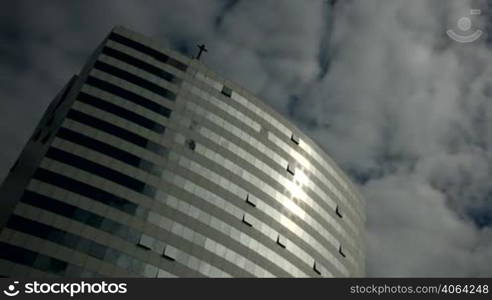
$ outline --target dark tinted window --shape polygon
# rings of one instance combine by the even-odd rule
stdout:
[[[85,135],[66,128],[61,127],[58,132],[56,136],[61,138],[86,147],[114,158],[134,166],[139,166],[141,159],[135,155],[95,139]]]
[[[117,42],[141,52],[151,56],[160,61],[168,64],[182,71],[186,71],[187,67],[186,65],[158,51],[137,42],[129,39],[113,32],[109,35],[109,39]]]
[[[6,224],[6,227],[50,241],[70,248],[75,249],[102,260],[104,257],[106,247],[98,243],[79,236],[42,223],[19,216],[13,215]],[[62,269],[63,264],[58,262],[50,267],[52,268],[57,269]],[[34,265],[40,269],[42,265]],[[46,264],[46,260],[42,261],[44,266]],[[66,269],[66,264],[64,266]]]
[[[132,271],[140,273],[143,268],[143,263],[137,259],[130,256],[115,249],[106,246],[85,238],[36,221],[19,216],[13,215],[7,223],[7,227],[23,232],[30,235],[45,239],[89,255],[101,260],[111,263]],[[44,266],[49,266],[51,272],[59,272],[67,268],[67,264],[59,260],[49,261],[43,258],[37,261],[38,256],[33,251],[34,257],[30,259],[38,268]],[[17,247],[11,250],[6,247],[9,252],[15,251]],[[121,264],[121,261],[130,262],[127,264]],[[2,250],[2,243],[0,243],[0,249]],[[55,236],[62,237],[54,239]]]
[[[33,265],[38,255],[37,253],[17,246],[11,245],[5,243],[0,241],[0,258],[24,265],[31,266]]]
[[[120,127],[112,124],[79,111],[72,109],[67,113],[67,118],[68,118],[87,125],[105,132],[116,136],[129,142],[151,151],[160,155],[167,155],[168,149],[160,145],[146,139],[141,136]]]
[[[45,156],[69,165],[74,166],[80,169],[99,176],[113,182],[117,183],[135,191],[140,192],[145,188],[145,183],[139,180],[133,178],[120,172],[102,165],[65,151],[63,150],[51,147],[47,152]]]
[[[121,161],[146,171],[159,177],[162,174],[163,168],[148,161],[140,158],[133,154],[85,135],[66,128],[61,127],[58,132],[56,136],[61,138],[86,147],[93,150],[114,158]]]
[[[137,237],[140,233],[133,229],[109,219],[100,216],[88,211],[64,202],[30,191],[25,191],[20,201],[39,208],[52,212],[56,214],[65,216],[71,219],[105,231],[134,243],[138,241]]]
[[[102,49],[102,53],[132,65],[136,67],[146,71],[163,79],[178,84],[182,81],[172,74],[166,71],[146,62],[124,53],[112,48],[106,47]]]
[[[77,100],[93,106],[105,111],[116,115],[139,125],[146,128],[161,134],[165,132],[165,127],[153,121],[134,112],[128,110],[120,106],[116,105],[112,103],[85,93],[82,92],[78,95]]]
[[[48,183],[78,194],[105,204],[133,215],[137,212],[137,205],[123,198],[107,192],[103,190],[65,176],[53,172],[45,169],[38,168],[32,177],[47,183]]]
[[[120,97],[126,100],[144,107],[155,112],[160,114],[166,117],[169,117],[171,113],[171,110],[154,102],[143,97],[137,94],[110,83],[99,79],[95,77],[89,76],[86,82],[88,84]]]
[[[116,136],[120,138],[142,147],[145,147],[147,143],[146,139],[138,135],[127,130],[112,124],[79,111],[73,110],[73,109],[68,112],[67,117],[74,120]]]
[[[138,86],[147,89],[168,99],[174,101],[176,98],[176,94],[171,91],[131,73],[120,69],[114,66],[105,63],[97,60],[93,67],[115,76],[121,78]]]
[[[34,264],[33,267],[43,271],[52,273],[57,274],[61,274],[67,269],[68,265],[68,263],[60,260],[43,255],[38,255]]]

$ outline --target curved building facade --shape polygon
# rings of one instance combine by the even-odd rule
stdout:
[[[142,277],[364,277],[364,203],[351,182],[325,153],[305,135],[281,116],[245,90],[209,71],[202,63],[163,48],[150,39],[121,27],[116,27],[96,50],[79,75],[75,76],[51,103],[31,138],[2,186],[0,221],[0,276]]]

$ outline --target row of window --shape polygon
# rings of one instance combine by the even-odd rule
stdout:
[[[107,218],[98,215],[78,207],[35,192],[26,190],[22,196],[20,202],[28,204],[32,206],[58,214],[87,225],[104,231],[128,241],[131,243],[137,243],[141,237],[141,232]]]
[[[199,133],[214,143],[221,146],[250,163],[256,168],[278,182],[282,186],[292,190],[293,186],[292,179],[288,179],[265,163],[253,156],[242,147],[235,144],[230,140],[219,135],[205,127],[201,127]],[[267,185],[262,180],[251,174],[245,175],[245,172],[235,164],[217,154],[211,150],[199,149],[198,151],[204,155],[212,157],[220,157],[218,165],[226,165],[227,169],[239,172],[238,176],[246,177],[250,181],[254,180],[254,186],[259,186],[274,198],[279,198],[280,203],[286,202],[285,197],[274,189]],[[263,144],[241,130],[236,132],[233,125],[209,112],[192,102],[188,102],[187,107],[193,113],[204,115],[207,119],[212,121],[225,130],[231,131],[239,138],[254,147]],[[300,188],[296,186],[296,194],[317,213],[326,210],[310,197],[305,194]],[[338,231],[352,243],[354,243],[352,238],[340,224],[337,220],[327,219],[321,218],[329,223]],[[267,154],[278,155],[265,146],[261,148],[261,152]],[[294,169],[292,165],[287,165],[290,173],[294,173]],[[318,230],[324,227],[317,225]]]
[[[114,32],[109,35],[109,39],[117,42],[126,46],[134,49],[138,51],[146,54],[160,61],[176,68],[181,71],[185,72],[187,69],[187,65],[161,52],[144,45]]]
[[[280,246],[282,243],[279,243]],[[246,218],[245,219],[246,221]],[[276,238],[277,238],[277,237],[276,236]],[[284,244],[285,244],[285,243],[284,242]]]
[[[16,215],[11,215],[5,227],[49,241],[86,254],[100,260],[110,263],[134,273],[146,276],[145,271],[148,264],[134,257],[115,249],[80,236],[45,224]],[[152,265],[157,274],[158,268]],[[65,261],[63,265],[63,271],[66,267]]]
[[[175,260],[206,275],[212,274],[199,269],[196,264],[199,260],[159,240],[126,226],[83,209],[74,206],[31,191],[26,191],[22,197],[21,202],[64,216],[119,237],[133,244],[148,250],[153,250],[164,257],[174,261]],[[197,242],[196,238],[188,238],[187,234],[174,230],[179,223],[174,223],[173,229],[163,227],[162,224],[167,223],[160,219],[156,219],[157,214],[153,212],[148,212],[149,216],[145,220],[165,229],[202,247],[205,245]],[[220,270],[205,262],[201,262],[200,269],[204,268],[212,272],[217,276],[227,276],[227,274]],[[143,274],[151,277],[155,277],[154,273],[149,274]],[[182,229],[184,225],[179,224]],[[205,236],[202,241],[206,241]],[[189,257],[190,261],[185,257]],[[101,259],[100,257],[95,257]]]
[[[208,190],[204,189],[185,179],[181,178],[184,182],[178,185],[183,185],[186,190],[207,201],[221,209],[225,210],[230,213],[237,216],[237,212],[232,210],[233,206],[230,201],[226,201],[214,194],[211,194]],[[270,238],[277,239],[278,237],[275,231],[264,223],[260,223],[249,215],[242,213],[240,217],[243,221],[248,224],[258,228],[265,236],[271,236],[271,234],[275,234],[275,236]],[[199,166],[194,162],[185,163],[182,156],[179,160],[180,164],[190,170],[206,178],[213,177],[212,175],[219,176],[215,173],[207,169],[202,169],[206,172],[202,172],[196,168]],[[250,195],[245,196],[247,202],[254,206],[261,203],[261,210],[268,215],[271,215],[271,209],[266,209],[267,205]],[[237,189],[233,188],[232,183],[222,177],[216,180],[212,180],[228,191],[235,193]],[[301,257],[306,261],[311,260],[310,256],[294,244],[290,244],[291,250],[297,257]],[[293,230],[297,236],[302,236],[293,228],[294,224],[283,224],[288,228]],[[170,155],[171,159],[175,156],[171,151]],[[274,218],[276,219],[280,219],[280,222],[286,218]],[[311,242],[308,244],[312,245],[315,242]],[[172,176],[176,177],[177,175],[173,174]],[[268,229],[272,230],[271,232],[266,230]],[[167,175],[166,178],[170,176],[172,175]],[[259,226],[254,226],[255,223]]]
[[[102,53],[106,55],[114,58],[134,66],[138,68],[146,71],[165,80],[179,85],[181,83],[181,79],[177,78],[175,75],[135,57],[122,52],[112,48],[106,46],[102,49]]]
[[[318,179],[320,184],[316,183],[311,179],[303,181],[303,186],[309,189],[317,195],[320,200],[324,201],[327,205],[333,209],[337,208],[337,202],[332,199],[338,199],[338,202],[342,202],[344,199],[347,200],[344,195],[340,194],[334,185],[322,174],[304,157],[282,140],[269,131],[268,135],[268,139],[274,144],[279,147],[279,150],[274,152],[286,151],[284,152],[292,157],[303,166],[305,170],[310,170],[313,175],[312,177]],[[347,225],[352,231],[354,235],[358,233],[358,229],[353,220],[358,219],[353,210],[351,214],[347,216],[349,217],[345,219]],[[336,224],[337,229],[343,230],[340,225]],[[323,189],[319,188],[322,184],[325,188]],[[344,202],[348,205],[347,201]],[[318,205],[317,201],[315,205]]]
[[[168,153],[168,149],[161,145],[151,141],[143,137],[128,130],[115,125],[111,123],[89,115],[80,111],[72,109],[67,113],[67,118],[71,119],[94,128],[115,136],[136,145],[155,153],[161,156],[166,156]]]
[[[100,79],[93,76],[89,76],[86,81],[86,84],[90,85],[97,88],[109,93],[120,97],[125,100],[136,104],[146,108],[165,117],[169,117],[171,114],[171,110],[136,93],[127,90],[116,85]]]
[[[167,99],[174,101],[176,98],[176,94],[173,92],[156,84],[149,81],[131,73],[99,60],[94,63],[94,68],[112,75],[125,80],[138,86],[146,89]]]
[[[243,123],[257,132],[261,131],[261,125],[257,122],[250,118],[242,112],[240,110],[236,109],[222,100],[220,100],[216,97],[209,93],[199,88],[188,83],[183,84],[183,88],[189,91],[196,96],[200,98],[200,101],[205,101],[221,109],[231,116],[235,119]]]
[[[97,201],[114,208],[132,215],[146,215],[149,211],[144,210],[133,202],[93,186],[60,174],[51,171],[43,168],[39,168],[34,172],[33,178],[61,188]]]
[[[281,252],[275,250],[273,246],[254,237],[259,229],[257,225],[252,232],[242,229],[227,219],[232,215],[237,215],[226,210],[224,206],[218,206],[213,203],[202,193],[198,193],[196,189],[194,193],[187,187],[195,184],[181,177],[185,184],[184,190],[194,194],[197,198],[202,199],[214,205],[218,209],[227,212],[227,216],[212,214],[207,206],[202,203],[191,200],[190,203],[178,199],[171,195],[167,195],[162,201],[167,207],[171,207],[182,213],[211,228],[216,230],[225,236],[217,241],[213,239],[214,234],[205,238],[205,249],[223,256],[225,251],[231,256],[226,259],[245,268],[240,262],[256,265],[255,270],[248,271],[259,276],[265,276],[270,273],[261,267],[262,263],[265,259],[269,261],[281,269],[295,277],[303,277],[308,275],[298,267],[301,260],[297,260],[297,266],[283,256]],[[172,220],[150,211],[148,221],[160,227],[162,227],[184,237],[185,239],[194,240],[196,236],[201,234],[186,226],[174,221],[172,228],[167,228]],[[260,253],[261,255],[253,261],[253,256],[241,254],[228,248],[228,237],[255,253]],[[259,223],[248,214],[242,212],[240,220],[251,227]],[[273,243],[278,235],[271,239]]]
[[[154,175],[159,176],[163,173],[163,168],[147,160],[141,158],[133,154],[122,149],[100,141],[86,135],[74,131],[65,127],[61,127],[55,135],[60,138],[85,147],[103,154],[143,170]]]
[[[65,185],[61,187],[69,190],[74,190],[71,186],[67,186],[64,184]],[[64,161],[64,163],[71,164],[70,161]],[[146,214],[149,212],[145,209],[146,212],[144,213]],[[108,178],[110,180],[115,181],[117,180],[113,180],[110,178]],[[98,200],[100,200],[99,198]],[[143,208],[142,210],[144,210]],[[236,236],[235,238],[237,238]],[[55,184],[56,186],[56,183]]]
[[[289,231],[309,245],[315,252],[322,253],[338,270],[347,276],[347,269],[332,253],[310,234],[290,219],[292,218],[286,218],[280,211],[255,197],[251,198],[260,210],[281,224]],[[179,165],[219,185],[224,189],[241,198],[241,194],[245,191],[234,183],[234,182],[215,172],[203,167],[195,162],[183,157],[178,157]],[[184,185],[185,190],[195,194],[199,197],[227,211],[231,210],[230,207],[235,206],[229,201],[217,201],[217,197],[208,197],[209,192],[184,179],[186,183]],[[261,233],[269,237],[276,231],[265,223],[257,220],[251,216],[243,213],[241,217],[244,223],[257,227]],[[304,250],[292,243],[289,248],[290,251],[306,262],[310,261],[314,258]],[[337,240],[323,228],[324,233],[328,235],[327,239],[337,248],[339,244]],[[219,156],[211,155],[210,159],[217,159],[216,163],[224,162],[224,159]],[[170,152],[170,160],[174,157],[173,152]],[[292,203],[291,205],[296,205],[291,201],[287,199],[285,201]],[[231,213],[237,215],[236,211]],[[199,149],[200,154],[204,154]],[[215,178],[213,181],[209,178]],[[249,199],[251,195],[246,196]],[[276,233],[274,239],[277,239]],[[253,224],[259,224],[255,226]]]
[[[299,145],[300,141],[299,137],[293,133],[292,132],[291,139],[291,140],[294,144]],[[223,86],[222,93],[227,96],[230,97],[232,92],[229,87]],[[295,169],[292,164],[288,164],[287,166],[287,170],[291,175],[295,175]],[[341,212],[339,207],[337,204],[335,210],[338,217],[342,218]],[[346,255],[341,253],[343,251],[339,250],[340,254],[344,257],[346,257]],[[197,95],[201,95],[200,91],[196,91]],[[250,224],[248,223],[243,220],[246,224]],[[341,226],[337,226],[338,228]]]
[[[260,108],[244,97],[235,92],[231,92],[229,88],[221,84],[216,81],[197,72],[195,76],[202,81],[203,81],[212,86],[223,94],[229,97],[245,107],[255,114],[263,118],[267,122],[284,134],[291,137],[292,142],[298,145],[305,150],[307,154],[312,156],[335,180],[340,185],[344,188],[347,194],[351,196],[352,200],[358,202],[354,193],[348,186],[345,179],[340,176],[337,171],[335,171],[333,166],[329,165],[321,156],[306,143],[301,144],[298,136],[293,133],[285,126],[262,109]],[[317,168],[314,169],[319,172]]]
[[[44,196],[41,198],[36,198],[37,201],[33,201],[27,200],[32,205],[37,206],[51,211],[55,210],[55,213],[63,214],[81,221],[87,220],[88,216],[86,211],[81,215],[84,217],[78,217],[80,209],[75,208],[74,207],[66,204],[61,204],[66,208],[53,209],[53,207],[61,206],[55,201],[57,200],[51,201]],[[161,227],[167,223],[171,224],[173,222],[170,220],[164,221],[163,217],[155,218],[159,215],[153,212],[149,212],[149,216],[146,221],[154,224]],[[162,247],[151,245],[147,242],[154,239],[147,236],[143,241],[141,240],[137,243],[144,243],[140,246],[147,248],[151,248],[160,254],[162,254]],[[172,232],[181,236],[186,239],[190,240],[192,242],[197,243],[196,237],[192,237],[191,238],[187,235],[175,230],[175,226],[173,226]],[[105,222],[98,216],[90,218],[97,221],[90,222],[90,226],[98,225],[102,222]],[[171,231],[171,228],[163,227],[167,230]],[[181,228],[185,228],[184,225],[180,225]],[[203,235],[203,242],[206,239]],[[113,225],[114,230],[116,230],[115,225]],[[173,256],[168,256],[171,258],[176,258]],[[203,247],[203,243],[199,245]],[[266,270],[264,270],[264,274],[266,274]],[[173,206],[172,207],[177,209],[177,207]],[[107,224],[106,228],[110,227]],[[196,236],[199,233],[195,233]],[[132,240],[133,243],[136,240]],[[76,210],[74,213],[74,208]],[[212,266],[207,267],[211,268]],[[159,242],[161,244],[163,243]]]
[[[156,192],[155,188],[148,185],[141,181],[120,172],[79,156],[54,147],[50,147],[45,155],[47,157],[66,164],[96,175],[119,184],[127,188],[146,195],[152,198],[154,197]]]
[[[76,99],[79,101],[88,104],[97,108],[116,115],[155,132],[160,134],[164,134],[166,128],[162,125],[145,117],[141,116],[141,115],[110,102],[83,92],[80,92]]]
[[[130,227],[114,221],[78,207],[32,191],[25,191],[20,201],[30,205],[71,219],[105,232],[109,233],[133,244],[141,246],[145,248],[146,244],[141,242],[149,239],[150,237]],[[176,253],[178,250],[170,246],[166,246],[167,251],[161,252],[163,256],[172,260],[176,260],[176,255],[171,256],[170,252]],[[176,251],[171,251],[170,249],[174,249]],[[152,274],[143,274],[147,276]],[[95,257],[101,259],[103,258]]]
[[[210,228],[207,230],[216,230],[225,235],[225,238],[214,240],[215,234],[205,236],[197,230],[153,212],[149,214],[148,222],[181,236],[185,239],[196,244],[226,260],[251,274],[261,277],[267,276],[270,277],[274,276],[260,265],[261,261],[253,261],[254,257],[248,254],[242,254],[228,246],[230,237],[238,243],[250,248],[245,241],[250,238],[241,233],[231,224],[220,224],[220,220],[200,209],[183,201],[178,200],[173,197],[174,201],[169,201],[167,205],[204,224]],[[159,247],[159,243],[153,238],[148,235],[141,243],[150,250],[160,252],[162,247]],[[255,251],[255,253],[263,253],[259,257],[266,261],[266,251]],[[287,264],[279,264],[278,267],[285,268]],[[273,254],[268,258],[273,262]],[[172,227],[166,225],[172,223]],[[201,230],[204,226],[198,226]],[[199,242],[203,239],[203,243]],[[230,230],[223,230],[226,228]]]
[[[282,157],[268,147],[264,145],[253,137],[245,132],[219,117],[210,113],[199,106],[192,102],[187,102],[187,109],[205,117],[220,126],[224,128],[248,143],[255,147],[261,148],[260,152],[267,154],[272,160],[278,164],[283,166],[287,165],[287,170],[293,175],[293,170]],[[214,103],[213,96],[194,86],[188,85],[192,93],[213,104],[222,108],[230,113],[236,110],[223,102],[218,103]],[[328,179],[323,175],[306,159],[296,151],[288,151],[293,149],[289,146],[284,148],[285,143],[279,146],[296,159],[300,160],[304,167],[314,171],[317,176],[322,175],[326,183]],[[311,181],[308,181],[309,187],[313,189],[322,199],[328,202],[333,208],[337,206],[324,192],[320,195],[320,188],[312,183]],[[329,186],[333,192],[337,195],[339,199],[343,199],[337,189],[328,181]],[[292,133],[291,137],[292,143],[299,144],[300,142],[299,137]],[[279,140],[276,136],[269,132],[268,135],[269,139],[278,144],[277,140]],[[354,232],[358,231],[350,218],[346,220]],[[253,126],[246,121],[249,119],[237,118],[248,125]],[[336,228],[340,230],[340,226],[336,224]],[[266,170],[262,166],[261,170]],[[257,123],[258,128],[261,126]],[[275,139],[271,139],[272,135]]]
[[[0,259],[6,260],[18,264],[26,266],[49,273],[61,276],[76,277],[99,277],[99,274],[93,272],[80,267],[52,257],[26,249],[25,248],[9,244],[4,242],[0,242]]]
[[[125,183],[120,180],[119,181],[117,176],[111,176],[107,177],[104,173],[102,174],[98,174],[98,168],[94,169],[90,167],[87,167],[93,165],[94,163],[83,164],[78,161],[79,159],[74,158],[70,159],[68,158],[64,159],[60,159],[55,157],[51,155],[48,155],[48,157],[53,158],[69,165],[74,165],[79,168],[81,169],[85,169],[90,172],[97,174],[100,176],[117,183],[121,184],[125,186],[131,186],[131,184]],[[61,152],[63,156],[67,156],[67,153],[63,153],[63,151],[61,151]],[[148,197],[152,197],[155,195],[153,194],[149,194]],[[110,172],[106,172],[107,174],[112,173]],[[243,219],[246,220],[246,217]]]
[[[105,178],[109,180],[117,183],[131,188],[132,184],[127,182],[128,178],[118,178],[122,176],[117,176],[110,174],[114,171],[110,169],[110,171],[101,172],[100,168],[101,169],[106,168],[101,166],[94,167],[95,163],[91,163],[90,161],[86,162],[80,162],[81,159],[76,157],[67,157],[72,155],[60,150],[58,156],[62,157],[61,159],[51,154],[52,151],[49,151],[48,157],[60,161],[69,165],[73,165],[77,167],[98,175]],[[154,197],[155,193],[147,194],[148,197]],[[150,190],[155,191],[155,189],[151,187]],[[136,190],[137,192],[141,192],[140,190]],[[243,219],[246,220],[246,218]]]

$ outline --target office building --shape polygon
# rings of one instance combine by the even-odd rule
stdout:
[[[0,275],[8,277],[22,276],[37,277],[59,276],[70,277],[340,277],[364,276],[364,202],[350,181],[320,147],[288,121],[243,88],[213,73],[200,60],[189,58],[160,46],[157,42],[122,27],[116,27],[95,51],[79,74],[73,77],[52,101],[0,189]]]

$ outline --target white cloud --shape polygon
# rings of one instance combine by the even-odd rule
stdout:
[[[486,235],[487,229],[477,229],[467,214],[470,207],[486,207],[490,180],[490,133],[478,130],[475,119],[482,112],[481,123],[490,124],[490,105],[484,99],[485,86],[490,83],[490,52],[483,41],[472,45],[464,45],[450,41],[445,34],[448,18],[466,10],[466,3],[455,1],[440,2],[437,6],[435,1],[354,1],[340,7],[336,14],[334,38],[332,45],[336,50],[329,73],[302,97],[304,104],[300,119],[311,119],[324,126],[312,131],[320,143],[346,168],[369,177],[369,182],[361,188],[368,201],[368,269],[371,276],[491,276],[492,269],[479,263],[490,256],[492,237]]]

